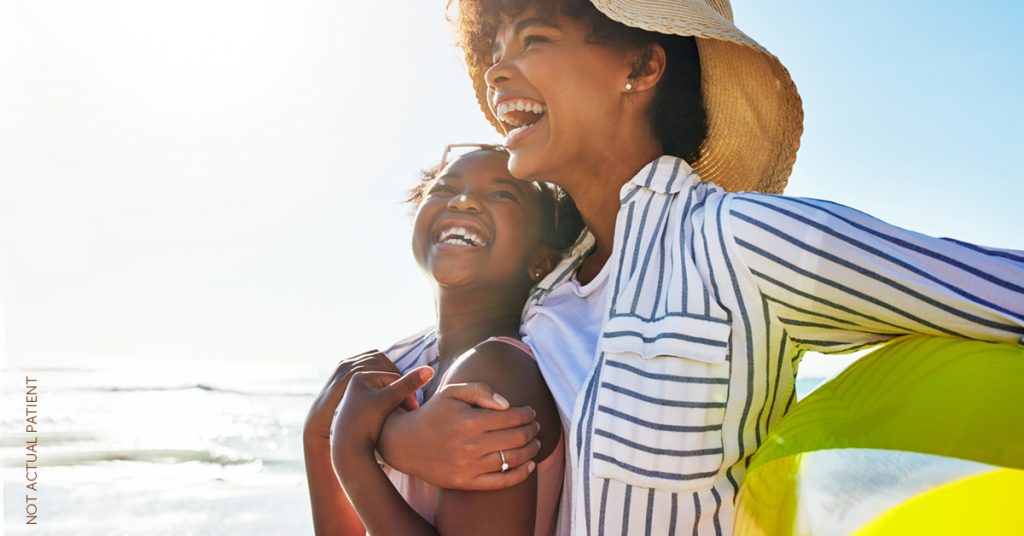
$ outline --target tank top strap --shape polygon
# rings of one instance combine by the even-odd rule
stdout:
[[[495,336],[488,339],[484,342],[497,341],[511,345],[519,349],[534,359],[536,359],[531,349],[521,340],[505,336]]]

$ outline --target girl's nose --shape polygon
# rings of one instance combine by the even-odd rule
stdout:
[[[453,197],[449,202],[448,207],[451,210],[462,212],[480,212],[480,207],[479,202],[475,195],[463,193]]]

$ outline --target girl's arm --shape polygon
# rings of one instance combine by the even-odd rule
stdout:
[[[783,323],[790,338],[804,349],[821,352],[844,351],[899,335],[913,333],[1020,344],[1024,335],[1024,253],[984,248],[946,239],[934,238],[892,226],[848,207],[824,201],[746,193],[724,197],[720,204],[709,203],[697,233],[706,246],[731,235],[733,240],[726,257],[741,259],[736,269],[749,270],[774,318]]]
[[[363,535],[365,531],[356,513],[344,493],[332,467],[330,447],[330,429],[335,411],[352,376],[359,371],[380,371],[397,373],[395,366],[385,355],[374,350],[341,361],[333,374],[314,402],[307,416],[303,432],[303,442],[305,462],[315,533],[319,535]],[[408,409],[414,409],[418,405],[414,396],[410,396],[402,404]]]
[[[369,533],[378,534],[478,534],[484,526],[489,534],[533,534],[536,509],[536,475],[532,473],[537,464],[532,461],[525,465],[530,475],[525,481],[508,489],[472,492],[441,490],[434,527],[429,524],[408,505],[377,465],[373,455],[373,445],[360,440],[360,434],[350,432],[366,426],[346,420],[340,413],[333,450],[335,465],[339,478]],[[561,431],[556,408],[532,358],[515,348],[503,343],[490,342],[482,344],[459,359],[453,366],[435,398],[445,389],[461,388],[464,382],[486,382],[507,395],[508,401],[515,405],[530,405],[537,409],[537,419],[541,426],[539,460],[547,456],[557,444]],[[496,474],[500,471],[500,454],[495,453],[484,456]],[[353,409],[351,415],[362,415],[367,411]],[[432,401],[427,401],[421,410],[428,410]],[[415,418],[416,411],[407,415]],[[352,393],[355,401],[358,393]]]
[[[404,397],[420,388],[434,375],[430,367],[421,367],[396,380],[394,374],[375,372],[362,372],[353,376],[342,400],[334,424],[335,435],[331,448],[334,471],[366,531],[372,534],[432,535],[438,533],[405,502],[377,463],[374,452],[381,428],[388,413],[394,410]]]

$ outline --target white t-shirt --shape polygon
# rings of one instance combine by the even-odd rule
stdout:
[[[542,305],[532,305],[526,310],[522,327],[523,335],[522,340],[530,347],[537,359],[538,365],[558,408],[565,438],[568,440],[576,403],[583,383],[593,367],[598,339],[606,308],[607,286],[610,262],[606,262],[605,266],[593,280],[583,286],[573,275],[571,280],[553,289]],[[556,534],[563,536],[569,535],[572,506],[572,480],[574,472],[571,464],[570,448],[566,448],[565,477],[561,498]]]

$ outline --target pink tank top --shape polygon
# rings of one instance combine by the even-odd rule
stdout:
[[[564,435],[560,434],[557,446],[545,459],[538,463],[536,470],[537,477],[538,492],[534,536],[549,536],[555,533],[557,514],[562,486],[565,463]],[[433,525],[436,512],[438,488],[418,478],[387,467],[386,471],[393,484],[409,505],[427,521]],[[532,358],[536,359],[529,347],[521,341],[510,337],[492,337],[486,341],[497,341],[506,343],[516,347]]]

